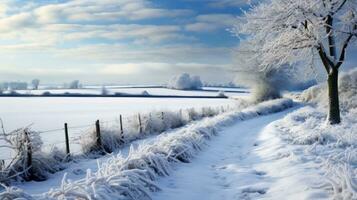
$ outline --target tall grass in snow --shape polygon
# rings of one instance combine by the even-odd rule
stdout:
[[[107,125],[104,122],[101,126],[101,140],[102,146],[98,148],[96,130],[94,129],[81,136],[81,143],[82,151],[87,155],[93,155],[105,153],[111,153],[124,145],[129,143],[132,141],[150,136],[159,134],[165,131],[183,126],[193,121],[201,119],[205,117],[211,117],[224,112],[228,111],[227,108],[218,107],[216,108],[205,107],[197,110],[193,108],[176,112],[172,111],[157,111],[138,115],[134,115],[124,121],[123,134],[121,134],[120,121]],[[233,110],[238,109],[238,105],[237,108],[229,108]],[[241,106],[246,104],[240,104]]]
[[[0,137],[4,144],[3,147],[7,147],[11,152],[14,156],[10,160],[2,161],[0,172],[0,182],[6,184],[10,184],[11,180],[22,181],[27,181],[31,180],[40,181],[46,180],[50,173],[54,173],[64,168],[64,162],[66,155],[61,151],[54,147],[51,151],[47,152],[42,151],[42,147],[43,143],[40,136],[38,132],[32,131],[28,128],[23,129],[19,129],[6,134],[3,129]]]
[[[215,109],[211,108],[194,109],[182,110],[178,112],[168,111],[162,112],[152,112],[140,115],[141,125],[138,121],[138,114],[128,118],[124,121],[123,133],[122,135],[118,122],[110,124],[101,123],[101,146],[97,146],[97,137],[95,129],[91,129],[83,134],[80,141],[83,154],[71,156],[72,160],[83,156],[90,157],[97,157],[106,153],[110,153],[137,139],[144,138],[151,135],[156,135],[168,130],[180,127],[196,120],[206,117],[213,116],[233,108],[226,108],[220,107]],[[47,179],[49,174],[62,170],[67,166],[69,158],[63,150],[55,147],[47,151],[43,151],[43,143],[39,133],[27,127],[6,133],[3,128],[0,137],[4,145],[0,146],[11,150],[12,159],[5,162],[0,162],[0,183],[8,184],[12,181],[43,181]]]

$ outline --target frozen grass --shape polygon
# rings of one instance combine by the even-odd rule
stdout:
[[[342,115],[343,119],[342,123],[338,125],[329,125],[324,123],[325,121],[326,115],[314,107],[306,106],[288,115],[283,119],[276,123],[276,125],[281,137],[288,142],[297,145],[304,145],[302,147],[307,154],[311,156],[316,162],[321,163],[321,168],[324,171],[326,180],[321,186],[325,188],[332,193],[334,199],[357,199],[357,136],[356,132],[357,128],[357,109],[354,109]]]
[[[7,188],[0,194],[0,198],[10,197],[14,198],[39,199],[150,199],[150,191],[156,191],[161,189],[155,183],[158,177],[170,175],[172,163],[189,162],[205,145],[205,141],[210,139],[217,134],[219,129],[239,120],[244,120],[256,117],[262,115],[280,111],[292,106],[292,100],[280,99],[262,103],[258,105],[239,111],[234,111],[216,116],[211,118],[206,118],[201,121],[190,125],[173,133],[160,136],[154,143],[142,145],[136,149],[132,148],[126,158],[119,154],[113,157],[104,163],[99,164],[98,170],[95,174],[88,170],[86,178],[73,182],[64,177],[61,186],[56,189],[52,189],[48,192],[40,195],[32,196],[14,188]]]
[[[144,138],[150,135],[157,135],[165,131],[185,125],[195,120],[201,119],[205,117],[210,117],[228,111],[223,108],[219,107],[215,109],[208,107],[199,110],[195,109],[181,110],[177,112],[170,111],[154,112],[139,115],[129,119],[126,123],[125,129],[121,132],[120,126],[100,124],[101,130],[101,145],[97,145],[97,137],[95,129],[88,131],[81,136],[81,143],[82,153],[69,157],[62,151],[55,147],[45,152],[42,148],[43,144],[42,139],[38,132],[31,131],[27,128],[17,130],[8,134],[3,129],[2,140],[6,143],[6,147],[12,149],[16,155],[10,162],[4,163],[0,170],[0,182],[8,184],[11,180],[20,181],[43,181],[47,179],[49,174],[57,172],[64,169],[68,164],[67,160],[77,160],[83,157],[95,158],[119,149],[135,140]],[[247,106],[246,102],[242,100],[240,107]],[[141,127],[138,121],[139,116],[140,116]],[[117,121],[116,125],[120,124]]]
[[[357,199],[357,131],[357,70],[355,69],[340,76],[340,82],[339,87],[342,123],[337,125],[330,125],[325,123],[326,115],[324,110],[328,105],[326,84],[315,86],[303,92],[299,97],[302,100],[313,103],[311,105],[304,107],[288,115],[276,124],[282,138],[286,141],[290,143],[303,146],[304,151],[311,156],[317,163],[321,163],[321,168],[325,173],[325,184],[321,185],[331,192],[334,199]]]
[[[54,173],[60,170],[64,169],[66,156],[65,153],[55,148],[48,152],[42,151],[42,146],[43,144],[41,138],[37,132],[31,131],[27,128],[19,129],[7,134],[4,131],[1,136],[2,140],[6,141],[6,146],[11,149],[15,156],[10,160],[6,162],[3,162],[0,171],[0,183],[8,184],[12,181],[31,181],[29,180],[41,181],[46,180],[50,173]]]
[[[122,133],[118,122],[111,126],[105,126],[101,125],[101,140],[102,146],[98,148],[97,141],[96,130],[94,129],[81,136],[81,142],[82,152],[87,155],[96,154],[110,153],[135,140],[144,138],[151,135],[157,135],[163,132],[183,126],[193,121],[208,117],[210,117],[229,111],[224,108],[218,108],[205,107],[198,110],[193,108],[176,112],[170,111],[156,111],[139,115],[135,115],[125,122],[126,125]],[[234,110],[240,109],[247,106],[250,103],[241,100],[240,104],[237,104],[238,107],[230,108]],[[140,124],[139,125],[139,119],[140,117]]]

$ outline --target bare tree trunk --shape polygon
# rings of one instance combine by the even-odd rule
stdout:
[[[339,103],[338,84],[338,70],[336,69],[332,69],[330,73],[328,75],[328,89],[329,101],[329,105],[328,122],[331,124],[337,124],[341,122],[340,115]]]

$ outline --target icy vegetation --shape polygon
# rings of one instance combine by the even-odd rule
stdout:
[[[249,107],[241,111],[234,111],[216,116],[211,118],[206,118],[198,122],[168,134],[160,135],[153,143],[141,145],[137,149],[131,148],[127,157],[124,157],[119,154],[114,156],[106,162],[99,164],[99,170],[94,173],[88,170],[85,178],[74,182],[66,179],[66,176],[63,177],[62,185],[58,188],[52,189],[48,192],[40,195],[30,195],[20,190],[13,187],[5,188],[5,191],[0,194],[0,199],[8,198],[43,199],[137,199],[150,199],[150,192],[161,190],[155,183],[159,176],[169,176],[173,164],[182,162],[187,163],[205,146],[205,142],[217,134],[218,130],[239,120],[244,120],[271,113],[278,112],[292,106],[293,102],[287,99],[276,100],[264,102],[256,106]]]
[[[326,85],[321,85],[315,86],[303,92],[299,99],[314,103],[310,106],[304,107],[288,115],[282,120],[276,123],[277,128],[282,138],[292,144],[307,146],[302,147],[315,161],[320,164],[325,173],[326,183],[321,186],[332,192],[334,199],[357,199],[357,133],[356,135],[357,125],[357,70],[353,70],[340,76],[340,83],[339,87],[342,112],[342,120],[341,124],[335,125],[330,125],[325,122],[327,117],[322,108],[327,108],[328,105]]]
[[[168,83],[167,87],[172,89],[185,90],[195,90],[200,89],[203,85],[201,81],[199,76],[192,76],[186,73],[184,73],[177,76],[174,76]]]
[[[342,73],[339,78],[339,90],[340,104],[340,108],[342,112],[347,112],[357,108],[357,68],[348,72]],[[327,84],[321,84],[312,87],[304,91],[298,98],[304,101],[316,103],[322,108],[326,108],[328,107]]]
[[[44,152],[42,149],[43,143],[40,136],[37,132],[32,131],[28,128],[24,128],[13,131],[9,133],[2,132],[1,136],[1,140],[5,140],[6,144],[1,146],[5,146],[11,149],[11,150],[14,155],[11,161],[1,163],[0,172],[0,182],[2,183],[9,184],[12,180],[21,181],[31,181],[29,180],[41,181],[46,180],[49,174],[57,172],[65,167],[65,162],[66,157],[65,153],[61,151],[56,148],[51,149],[49,152]]]
[[[132,141],[150,136],[151,135],[157,135],[163,132],[183,126],[193,121],[207,117],[211,117],[228,111],[224,107],[218,108],[205,107],[199,110],[193,108],[176,112],[170,111],[156,111],[144,114],[135,115],[126,121],[126,125],[123,129],[123,133],[121,133],[121,127],[116,123],[118,125],[109,125],[101,124],[101,139],[102,147],[97,147],[97,141],[96,130],[94,129],[81,136],[81,143],[82,151],[87,155],[95,153],[110,153],[126,144],[130,144]],[[234,108],[229,108],[234,110],[249,105],[244,100]]]
[[[75,155],[71,155],[71,159],[77,160],[84,157],[93,158],[97,158],[105,154],[113,152],[138,139],[142,139],[151,135],[157,135],[169,130],[180,127],[192,122],[207,117],[211,117],[226,112],[231,109],[238,109],[242,107],[246,107],[248,103],[242,100],[236,107],[218,107],[214,108],[208,107],[204,107],[200,109],[186,109],[178,111],[157,111],[140,114],[125,118],[125,125],[123,128],[121,120],[99,123],[101,132],[100,141],[101,145],[98,145],[98,139],[95,126],[85,131],[80,137],[80,145],[83,150]],[[56,148],[51,148],[49,152],[42,150],[43,143],[39,132],[32,131],[28,128],[24,128],[8,133],[3,130],[1,139],[5,145],[0,147],[10,149],[15,155],[10,162],[3,163],[0,169],[0,183],[8,183],[12,180],[19,181],[32,181],[30,180],[42,181],[46,180],[49,174],[57,172],[64,169],[67,165],[69,160],[65,153]]]

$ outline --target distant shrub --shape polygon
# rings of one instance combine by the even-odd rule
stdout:
[[[145,90],[143,91],[142,91],[141,95],[145,96],[149,96],[150,94]]]
[[[101,95],[108,95],[109,93],[109,92],[104,85],[103,87],[102,85],[101,91]]]
[[[48,91],[44,92],[41,94],[44,96],[50,96],[52,94]]]
[[[80,88],[80,84],[79,80],[76,80],[72,81],[69,85],[69,89],[76,89]]]
[[[226,97],[225,92],[224,94],[224,90],[223,92],[222,90],[218,92],[217,96],[222,97]]]
[[[185,73],[182,74],[177,76],[174,76],[169,82],[167,86],[169,88],[183,90],[194,90],[199,89],[202,87],[202,83],[199,76],[190,76],[189,74]]]

